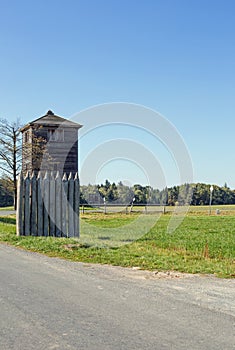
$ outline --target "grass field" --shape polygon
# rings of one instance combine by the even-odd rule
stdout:
[[[16,237],[15,232],[15,217],[0,217],[0,241],[26,249],[46,254],[76,261],[117,265],[129,267],[138,267],[142,269],[157,270],[173,270],[191,273],[214,274],[220,277],[235,278],[235,215],[234,207],[220,208],[221,214],[215,216],[213,207],[212,215],[208,215],[208,208],[200,207],[200,211],[191,208],[181,225],[171,234],[167,233],[167,227],[172,214],[158,216],[158,220],[148,233],[135,240],[129,240],[129,244],[123,240],[122,245],[118,246],[110,241],[111,233],[116,229],[120,232],[128,232],[129,228],[138,218],[138,213],[127,214],[121,213],[110,213],[106,215],[92,212],[81,215],[81,239],[52,238],[38,237]],[[143,217],[146,222],[154,216],[150,214]],[[98,230],[94,241],[88,237]],[[100,227],[107,234],[100,235]],[[88,224],[88,232],[84,230]],[[97,238],[101,244],[97,245]]]
[[[0,207],[0,211],[14,210],[14,207],[12,206],[8,207]]]

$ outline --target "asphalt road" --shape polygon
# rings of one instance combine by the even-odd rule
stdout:
[[[137,270],[70,262],[58,259],[50,258],[0,244],[0,350],[52,349],[107,350],[184,349],[203,349],[224,350],[235,349],[235,280],[224,280],[210,277],[142,272]]]

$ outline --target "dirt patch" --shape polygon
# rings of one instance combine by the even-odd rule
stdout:
[[[127,278],[145,280],[168,279],[180,279],[193,277],[196,275],[174,271],[159,271],[157,270],[153,271],[143,270],[139,267],[125,267],[115,266],[104,264],[81,263],[83,267],[89,268],[95,272],[99,274],[100,273],[103,277],[112,278]]]
[[[127,278],[128,277],[134,278],[137,279],[175,279],[192,277],[193,276],[192,274],[188,274],[175,271],[150,271],[142,270],[138,267],[134,267],[132,268],[123,268],[122,270],[122,274],[125,274]]]

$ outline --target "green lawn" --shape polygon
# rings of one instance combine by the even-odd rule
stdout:
[[[171,214],[162,215],[149,232],[135,241],[126,244],[122,243],[119,247],[110,240],[112,230],[121,228],[127,232],[130,226],[138,217],[137,213],[126,215],[122,213],[105,214],[85,213],[81,219],[81,240],[61,238],[29,237],[17,237],[15,233],[15,217],[0,217],[0,241],[8,243],[23,248],[49,255],[77,261],[108,264],[132,267],[137,266],[142,269],[157,270],[174,270],[191,273],[215,274],[220,277],[235,278],[235,215],[214,215],[189,213],[173,234],[167,233],[167,227]],[[91,236],[98,229],[94,241],[89,238],[89,231]],[[100,235],[100,228],[105,229],[106,235]],[[151,214],[144,217],[146,222],[152,218]],[[89,223],[87,232],[83,229]],[[107,242],[108,246],[104,247]]]
[[[7,210],[12,211],[14,210],[14,207],[12,206],[8,207],[0,207],[0,211],[9,211]]]

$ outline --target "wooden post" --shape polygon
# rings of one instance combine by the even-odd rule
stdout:
[[[64,173],[62,180],[62,216],[61,214],[62,220],[62,235],[63,237],[67,237],[67,217],[68,199],[68,183],[66,173]]]
[[[24,184],[23,173],[22,171],[19,175],[18,179],[17,188],[17,204],[16,223],[16,230],[17,236],[20,236],[24,234],[23,229],[23,222],[24,204],[24,197],[23,199],[24,193]]]
[[[30,235],[37,236],[37,219],[36,221],[37,215],[37,204],[36,187],[37,183],[36,182],[36,177],[34,172],[33,171],[31,178],[31,195],[30,208],[31,206],[30,215]]]
[[[50,190],[49,191],[49,212],[48,210],[49,216],[49,225],[50,231],[49,235],[51,236],[55,236],[55,181],[53,172],[51,172],[49,183]]]
[[[133,209],[133,201],[130,207],[130,213],[132,213]]]
[[[44,204],[43,209],[43,219],[44,217],[43,224],[43,234],[44,236],[48,236],[48,222],[49,224],[48,216],[49,198],[49,181],[48,174],[46,171],[43,181],[43,200]]]
[[[25,191],[24,192],[25,198],[24,215],[24,235],[26,236],[30,235],[30,178],[29,173],[28,171],[25,179],[24,182]]]
[[[79,237],[80,233],[79,222],[80,210],[79,212],[80,196],[80,186],[78,174],[77,172],[74,179],[74,235],[75,237]]]
[[[74,237],[74,181],[71,171],[68,180],[68,237]]]
[[[61,237],[61,224],[62,220],[61,215],[61,188],[62,182],[61,184],[61,179],[59,171],[58,171],[56,175],[55,182],[55,228],[56,232],[55,233],[56,237]]]
[[[37,179],[37,230],[38,236],[42,236],[43,234],[43,205],[42,194],[42,190],[43,190],[41,173],[39,171]]]

